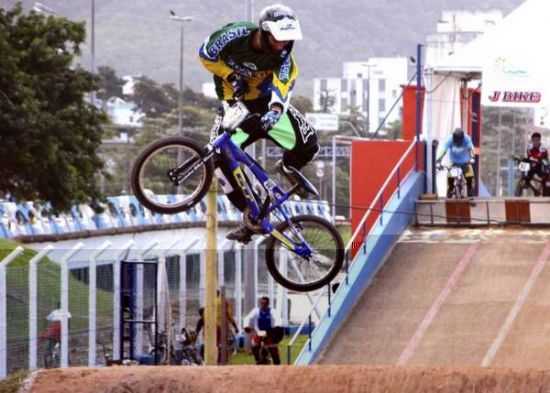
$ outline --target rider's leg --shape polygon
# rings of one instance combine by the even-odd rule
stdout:
[[[304,116],[297,109],[290,105],[287,111],[287,114],[290,125],[284,128],[275,127],[268,132],[269,139],[273,140],[277,144],[284,149],[283,158],[282,162],[286,167],[291,166],[297,169],[301,169],[311,161],[319,151],[318,137],[315,129],[307,121]],[[288,143],[293,139],[294,143]]]
[[[297,183],[292,171],[287,167],[293,167],[299,170],[312,160],[318,152],[319,148],[317,134],[314,128],[310,125],[302,114],[291,105],[290,105],[285,117],[271,130],[268,133],[268,138],[284,150],[283,158],[277,165],[278,170],[288,179],[291,184]],[[308,195],[303,191],[300,195],[304,197]]]
[[[251,350],[255,359],[256,364],[260,364],[260,345],[252,345]]]
[[[466,177],[467,191],[468,198],[469,197],[473,197],[474,195],[474,190],[473,185],[474,181],[474,177]]]
[[[464,168],[465,180],[466,178],[467,192],[467,196],[469,197],[473,197],[474,195],[474,172],[473,167],[470,163]]]
[[[281,364],[279,352],[278,347],[277,345],[273,345],[268,347],[270,353],[273,361],[274,366],[275,365],[279,365]]]
[[[224,156],[218,158],[218,165],[222,172],[225,179],[221,179],[229,186],[224,188],[222,183],[222,188],[224,192],[233,205],[243,213],[247,206],[246,198],[244,194],[233,174],[229,168],[229,160]],[[242,123],[240,127],[241,131],[232,137],[232,141],[238,145],[243,149],[260,139],[265,138],[266,134],[262,131],[260,122],[258,117],[253,117]],[[253,233],[244,223],[227,234],[226,238],[230,240],[234,240],[246,243],[250,241]],[[248,101],[244,103],[252,113],[263,113],[267,112],[268,100],[264,99],[258,99],[260,100]]]
[[[453,193],[454,183],[454,178],[453,178],[450,176],[448,176],[447,179],[447,198],[451,198]]]

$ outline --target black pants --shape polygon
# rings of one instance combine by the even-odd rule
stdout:
[[[274,365],[279,365],[281,364],[279,352],[278,347],[275,345],[269,345],[265,347],[269,352],[271,356]],[[260,353],[261,346],[259,345],[251,347],[256,363],[257,364],[261,364]]]
[[[244,132],[248,134],[248,139],[240,145],[243,150],[250,145],[255,142],[262,139],[269,139],[284,150],[282,161],[287,166],[292,166],[298,169],[302,168],[313,159],[319,150],[317,134],[314,128],[307,122],[305,118],[300,112],[290,105],[286,113],[293,128],[288,131],[294,134],[294,144],[289,148],[288,144],[283,144],[283,141],[273,137],[267,132],[262,129],[259,117],[253,117],[242,123],[240,127]],[[217,165],[222,171],[230,186],[231,191],[225,193],[231,202],[242,212],[246,207],[246,201],[245,197],[232,173],[229,169],[228,159],[221,154],[216,161]],[[256,100],[244,102],[251,113],[264,114],[269,110],[268,106],[269,98],[261,98]],[[221,188],[225,188],[223,184]]]

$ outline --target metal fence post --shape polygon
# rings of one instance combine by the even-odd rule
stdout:
[[[130,240],[123,246],[122,251],[118,257],[114,262],[113,267],[113,360],[121,360],[121,350],[120,352],[121,342],[120,336],[121,332],[121,323],[122,317],[120,308],[121,304],[120,289],[121,291],[121,263],[123,259],[125,259],[130,249],[134,244],[134,240]]]
[[[184,247],[180,254],[179,261],[180,282],[179,285],[179,295],[178,299],[179,305],[179,328],[180,330],[186,326],[187,316],[187,269],[186,260],[188,252],[199,242],[199,239],[196,239]]]
[[[329,319],[331,316],[331,283],[330,283],[327,285],[328,289],[328,311],[327,311]]]
[[[4,379],[7,375],[7,291],[6,268],[12,261],[24,251],[24,247],[18,246],[7,256],[0,262],[0,379]]]
[[[144,291],[145,269],[145,264],[139,263],[136,267],[136,281],[135,285],[136,289],[135,320],[144,320]],[[142,354],[143,344],[143,324],[136,324],[131,326],[135,333],[135,338],[133,341],[134,345],[133,349],[134,355],[138,356]],[[159,245],[159,241],[154,240],[146,246],[141,252],[141,260],[145,260],[147,258],[147,254],[153,250]]]
[[[50,251],[54,249],[53,245],[48,245],[44,248],[29,261],[29,341],[29,369],[33,370],[37,369],[38,335],[38,320],[37,316],[38,292],[37,265],[41,259],[43,259]]]
[[[380,197],[380,213],[379,211],[380,217],[380,225],[383,225],[383,216],[384,208],[383,193]]]
[[[69,366],[69,265],[69,260],[85,245],[79,241],[73,248],[63,255],[60,262],[61,268],[61,307],[62,311],[61,322],[61,348],[60,365],[63,369]]]
[[[239,331],[242,331],[243,327],[242,325],[243,321],[242,310],[242,267],[243,245],[237,245],[236,251],[235,284],[235,297],[236,315]]]
[[[220,289],[223,285],[224,287],[225,275],[225,249],[227,246],[231,241],[227,239],[225,239],[222,243],[218,250],[218,286]]]
[[[281,317],[282,323],[284,327],[288,327],[289,318],[288,307],[288,290],[280,285],[281,293],[281,304],[279,307],[281,313]],[[279,263],[279,268],[283,276],[286,276],[288,272],[288,255],[286,250],[282,249],[280,254]]]
[[[111,241],[105,241],[96,252],[91,255],[89,261],[89,338],[88,366],[92,367],[96,365],[97,343],[97,259],[107,248],[111,246]]]
[[[258,277],[259,255],[259,247],[262,242],[265,239],[261,238],[254,242],[254,248],[253,253],[254,251],[253,272],[253,276],[254,298],[254,304],[257,305],[259,299],[258,292]],[[272,299],[269,300],[272,301]]]
[[[397,194],[399,200],[401,198],[400,193],[400,167],[398,167],[397,170]]]

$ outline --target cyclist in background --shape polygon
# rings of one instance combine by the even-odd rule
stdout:
[[[449,156],[452,166],[459,166],[462,168],[467,185],[467,191],[468,197],[473,197],[473,190],[474,172],[472,164],[476,161],[474,161],[473,144],[471,138],[460,128],[456,128],[452,134],[444,144],[436,162],[439,165],[446,154],[449,150]],[[447,197],[451,197],[453,189],[453,178],[449,175],[448,180]]]

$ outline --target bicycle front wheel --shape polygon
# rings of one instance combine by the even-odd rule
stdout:
[[[266,262],[268,269],[275,280],[288,289],[304,292],[318,289],[328,284],[339,272],[343,264],[344,256],[344,246],[343,241],[339,233],[333,225],[324,219],[316,216],[308,215],[299,215],[291,218],[290,223],[286,221],[277,226],[277,230],[293,243],[295,247],[301,248],[307,245],[312,251],[311,255],[301,256],[287,248],[280,240],[273,236],[268,239],[266,246]]]
[[[136,198],[147,208],[157,213],[168,214],[178,213],[189,209],[201,200],[207,192],[211,182],[213,173],[213,165],[212,160],[204,160],[203,149],[193,141],[184,137],[171,137],[154,142],[145,148],[135,161],[131,174],[131,183]]]

